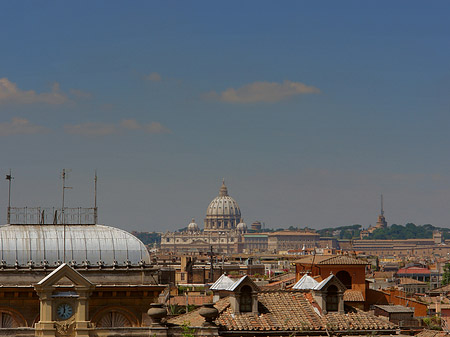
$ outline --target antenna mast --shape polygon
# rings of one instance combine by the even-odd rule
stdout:
[[[62,202],[61,219],[63,226],[63,261],[65,264],[66,260],[66,232],[65,215],[64,211],[65,207],[65,189],[70,189],[73,187],[69,187],[65,186],[66,173],[66,169],[63,169],[62,172],[63,187],[62,190]]]
[[[97,170],[95,170],[94,187],[94,224],[98,224],[98,216],[97,199]]]
[[[11,183],[13,178],[11,172],[11,168],[9,171],[9,174],[6,175],[6,180],[8,180],[9,187],[8,190],[8,201],[7,218],[7,224],[10,224],[11,210]]]

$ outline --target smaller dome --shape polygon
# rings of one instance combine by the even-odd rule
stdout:
[[[189,222],[188,229],[190,231],[198,231],[199,229],[198,225],[195,223],[195,219],[193,217],[190,224]]]
[[[237,230],[239,231],[246,232],[247,230],[247,226],[243,221],[243,219],[236,227]]]

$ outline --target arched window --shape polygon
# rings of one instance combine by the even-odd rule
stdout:
[[[122,314],[122,313],[114,311],[112,311],[107,313],[98,321],[97,326],[100,327],[131,327],[132,325],[129,319]]]
[[[343,270],[337,273],[336,276],[344,285],[347,289],[352,289],[352,278],[348,272]]]
[[[9,328],[26,327],[27,325],[26,321],[25,320],[21,314],[10,309],[6,309],[0,308],[0,328]]]
[[[327,290],[326,303],[326,308],[327,312],[334,312],[338,311],[339,304],[338,289],[335,285],[330,285]]]
[[[240,301],[240,306],[239,308],[240,312],[252,312],[252,289],[250,286],[246,285],[244,286],[243,286],[241,290]]]

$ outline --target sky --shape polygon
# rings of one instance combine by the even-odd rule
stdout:
[[[380,194],[384,196],[385,217],[390,224],[414,223],[450,227],[450,30],[449,1],[313,1],[212,1],[72,1],[5,1],[0,3],[0,172],[4,175],[12,169],[12,206],[60,207],[62,196],[61,169],[69,169],[65,202],[68,207],[92,207],[94,198],[93,181],[97,169],[99,222],[128,230],[165,231],[185,227],[193,217],[202,226],[208,204],[218,193],[223,178],[247,225],[257,220],[272,228],[295,226],[317,228],[357,224],[367,227],[374,224],[380,211]],[[2,178],[0,185],[0,222],[5,224],[9,184]]]

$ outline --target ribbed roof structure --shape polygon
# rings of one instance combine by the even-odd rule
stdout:
[[[210,288],[210,290],[225,290],[229,287],[233,285],[235,282],[235,280],[233,280],[224,274],[222,274]]]
[[[150,256],[144,244],[133,235],[121,229],[100,225],[5,225],[0,227],[0,261],[3,266],[28,266],[32,264],[37,267],[43,265],[53,266],[58,265],[65,261],[78,265],[96,265],[115,266],[150,264]]]
[[[306,274],[292,287],[292,289],[299,290],[310,290],[312,289],[320,283],[310,276]]]
[[[226,187],[224,181],[220,189],[219,195],[213,199],[208,207],[206,215],[209,216],[224,216],[237,217],[241,218],[241,212],[239,207],[236,201],[232,197],[228,195],[228,191]]]

